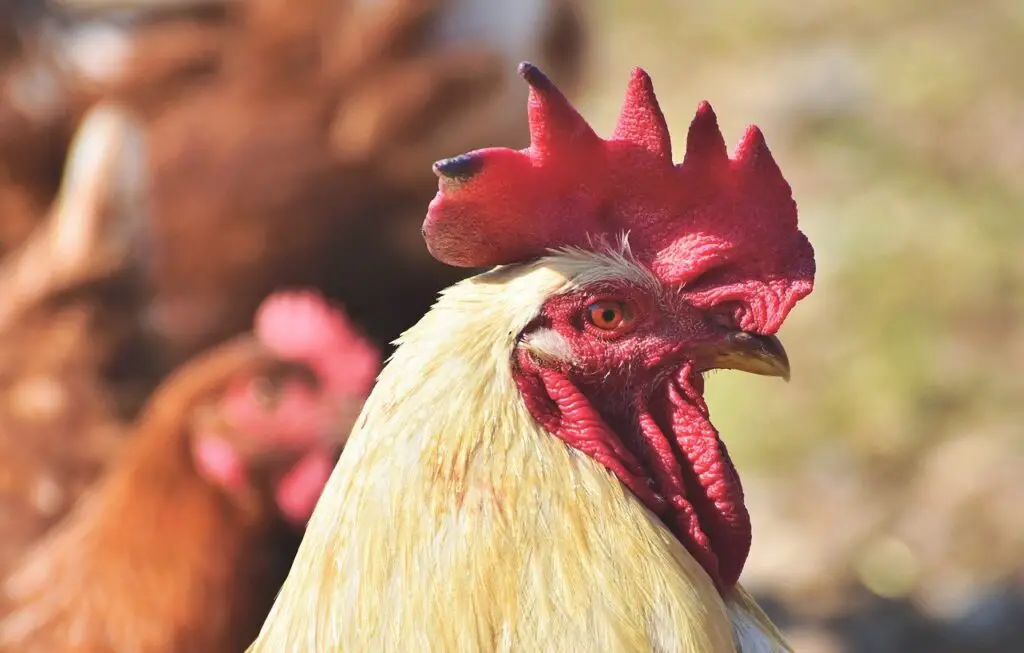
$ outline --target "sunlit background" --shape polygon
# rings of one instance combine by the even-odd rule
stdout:
[[[793,363],[791,383],[721,371],[707,384],[712,414],[741,472],[754,525],[754,545],[743,579],[801,653],[1016,653],[1024,651],[1024,55],[1024,1],[891,0],[887,2],[751,0],[583,0],[578,2],[588,49],[574,100],[599,133],[607,135],[614,124],[631,66],[643,66],[651,75],[679,155],[690,119],[700,100],[712,102],[727,140],[736,143],[749,123],[759,124],[799,204],[801,226],[815,246],[818,269],[815,292],[796,308],[780,335]],[[379,196],[404,202],[391,256],[426,265],[417,227],[435,184],[428,162],[473,147],[504,145],[508,128],[477,128],[474,116],[459,117],[437,129],[438,138],[377,153],[401,182],[386,178]],[[240,303],[246,321],[256,301],[277,282],[318,281],[349,304],[357,320],[407,300],[406,282],[353,268],[342,282],[282,267],[259,267],[260,281]],[[192,305],[181,325],[162,326],[171,342],[169,361],[240,327],[243,322],[195,326],[196,314],[209,315],[216,295]],[[51,196],[34,190],[28,200],[0,197],[0,244],[5,252],[27,232],[32,202]],[[526,86],[512,77],[498,112],[505,111],[523,137]],[[37,140],[3,112],[0,129],[14,129],[0,145],[48,149],[50,135]],[[368,321],[374,336],[391,337],[411,316],[391,313]],[[359,228],[391,234],[376,199],[359,207],[372,214]],[[417,291],[408,313],[422,312],[442,275]],[[367,105],[382,113],[419,97],[395,93],[396,100]],[[355,108],[356,134],[366,135],[373,120]],[[511,62],[533,55],[496,41]],[[289,171],[290,154],[276,159],[272,180]],[[228,182],[223,197],[196,207],[233,206]],[[151,124],[160,120],[160,102],[154,101],[143,110]],[[14,185],[20,173],[0,165],[0,182]],[[410,124],[444,120],[426,108]],[[240,177],[259,197],[263,176]],[[164,192],[172,200],[189,194],[188,184]],[[500,8],[513,24],[518,5],[509,1]],[[380,180],[373,171],[353,185],[371,186]],[[145,319],[165,319],[174,312],[166,306]],[[183,149],[183,156],[205,157],[201,148]],[[387,184],[416,187],[405,196]],[[285,230],[263,242],[289,241]],[[187,282],[168,291],[189,294]],[[188,273],[188,257],[174,259]],[[287,120],[268,129],[289,130]],[[370,252],[377,240],[357,245]]]

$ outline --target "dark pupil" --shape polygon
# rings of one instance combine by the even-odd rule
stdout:
[[[609,308],[605,308],[601,313],[601,317],[602,321],[607,322],[611,322],[615,320],[617,313],[615,309]]]

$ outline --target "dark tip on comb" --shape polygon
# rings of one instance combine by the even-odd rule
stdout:
[[[483,163],[482,159],[472,154],[463,154],[457,156],[435,162],[432,167],[434,174],[441,178],[461,181],[465,181],[471,178],[475,175],[482,169]]]
[[[536,66],[529,62],[521,62],[518,67],[518,73],[530,86],[539,91],[548,91],[554,89],[554,85],[550,79]]]

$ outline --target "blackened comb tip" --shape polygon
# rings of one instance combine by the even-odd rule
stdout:
[[[457,156],[441,160],[434,163],[432,167],[434,174],[441,178],[463,181],[471,178],[481,170],[483,163],[482,158],[469,154],[462,154]]]
[[[536,66],[529,62],[521,62],[518,67],[518,73],[530,86],[538,90],[544,91],[553,88],[553,84],[549,78]]]

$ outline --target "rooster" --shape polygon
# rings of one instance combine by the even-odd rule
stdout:
[[[527,150],[486,149],[435,163],[440,188],[427,213],[422,233],[433,256],[459,267],[498,266],[445,290],[431,311],[402,335],[313,514],[292,570],[250,653],[289,651],[676,651],[690,653],[789,651],[782,637],[738,581],[752,538],[741,485],[702,396],[704,372],[721,367],[788,378],[790,364],[775,333],[797,301],[811,292],[815,267],[812,246],[797,227],[796,205],[759,129],[750,127],[731,159],[710,105],[701,104],[691,125],[683,163],[673,166],[668,129],[647,74],[636,68],[614,134],[608,141],[598,137],[550,80],[531,64],[519,66],[528,84],[531,144]]]
[[[220,653],[242,651],[258,630],[287,568],[289,533],[304,526],[335,462],[335,449],[347,434],[380,366],[379,351],[354,330],[342,313],[329,309],[319,297],[303,293],[272,294],[257,314],[254,336],[241,336],[188,363],[160,387],[142,414],[133,439],[111,472],[21,563],[4,585],[0,611],[0,650],[23,653],[116,653]]]

